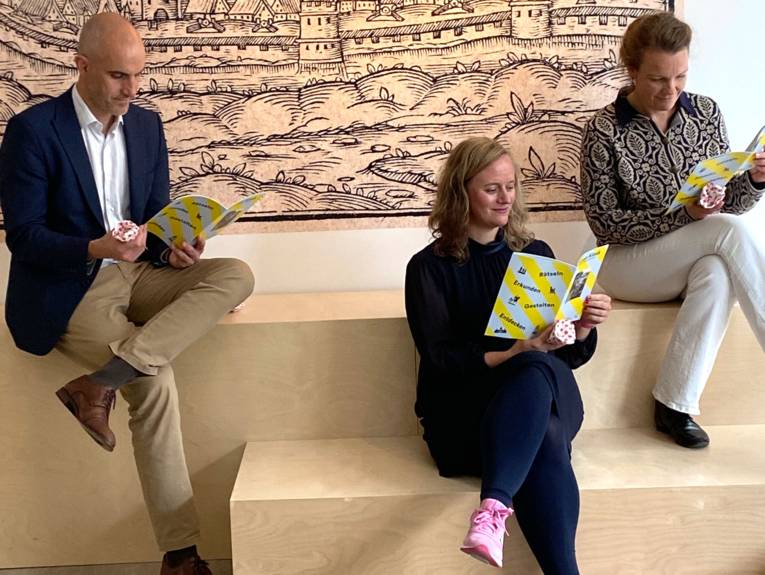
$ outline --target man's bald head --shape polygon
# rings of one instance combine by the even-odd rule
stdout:
[[[100,13],[87,20],[81,31],[78,52],[74,59],[79,73],[77,90],[91,111],[107,130],[112,124],[115,118],[127,112],[131,101],[136,95],[145,63],[145,51],[142,39],[131,23],[119,15],[112,13]]]
[[[143,42],[138,32],[129,21],[115,13],[103,12],[93,16],[83,25],[79,39],[78,53],[91,58],[97,57],[100,53],[114,45],[139,44],[143,50]]]

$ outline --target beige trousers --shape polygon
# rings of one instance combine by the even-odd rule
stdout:
[[[253,277],[248,265],[236,259],[207,259],[181,270],[169,267],[157,268],[147,263],[117,263],[100,270],[95,281],[76,309],[56,348],[89,370],[95,370],[117,355],[147,376],[138,378],[119,389],[129,408],[129,421],[136,464],[144,496],[159,548],[163,551],[178,549],[198,543],[200,534],[191,484],[183,450],[178,397],[171,361],[189,345],[212,328],[221,317],[249,296],[253,288]]]

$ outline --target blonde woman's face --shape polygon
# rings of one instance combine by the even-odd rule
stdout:
[[[485,168],[468,181],[467,187],[469,203],[469,228],[474,232],[489,232],[505,226],[509,220],[511,209],[516,197],[516,178],[513,163],[508,155],[503,155]]]

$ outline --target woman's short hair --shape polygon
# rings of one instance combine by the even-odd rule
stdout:
[[[669,12],[661,11],[642,16],[633,21],[628,27],[623,37],[620,50],[620,60],[629,69],[639,69],[644,55],[647,50],[658,50],[674,54],[684,49],[689,49],[692,37],[692,32],[689,26]]]
[[[470,215],[468,189],[468,182],[477,174],[498,159],[506,155],[512,159],[510,152],[498,141],[484,137],[474,137],[463,141],[453,148],[439,174],[435,203],[428,222],[435,240],[435,250],[438,255],[454,257],[461,262],[468,260],[468,228]],[[533,234],[526,229],[527,214],[519,179],[515,184],[516,196],[511,208],[508,223],[504,228],[505,240],[512,249],[519,250],[526,246],[533,238]],[[515,173],[519,173],[514,161]]]

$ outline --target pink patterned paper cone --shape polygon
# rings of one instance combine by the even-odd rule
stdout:
[[[548,343],[556,345],[558,344],[569,345],[574,343],[576,338],[575,327],[572,321],[568,320],[560,320],[555,322],[553,329],[548,338]]]
[[[129,220],[123,220],[119,222],[111,232],[113,237],[122,242],[130,242],[138,236],[139,228],[136,224]]]
[[[699,204],[704,208],[711,208],[718,204],[725,196],[725,188],[712,183],[710,183],[705,185],[701,192],[699,199]]]

